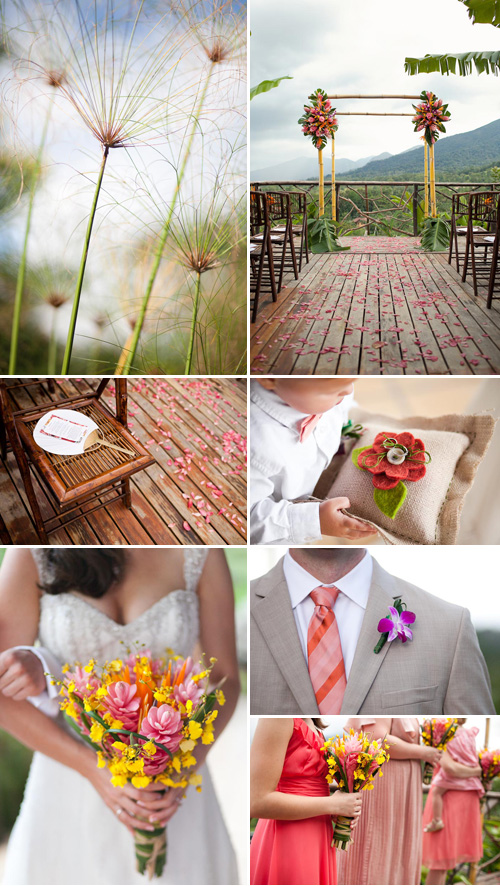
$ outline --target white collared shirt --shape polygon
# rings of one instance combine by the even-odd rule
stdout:
[[[295,499],[311,495],[321,474],[330,463],[340,444],[342,427],[348,421],[348,412],[353,400],[353,394],[346,395],[341,403],[324,413],[316,426],[304,442],[300,442],[300,425],[307,416],[284,403],[277,394],[252,381],[250,398],[251,434],[250,463],[250,510],[251,542],[255,544],[301,544],[320,540],[319,502],[303,502],[293,503]]]
[[[335,603],[334,611],[338,626],[345,667],[346,677],[348,678],[352,664],[368,600],[373,570],[373,562],[370,553],[366,550],[364,557],[351,571],[333,584],[341,591]],[[320,586],[329,587],[333,585],[323,583],[308,572],[293,559],[288,551],[284,558],[283,565],[285,577],[288,587],[294,616],[304,656],[307,663],[307,636],[309,623],[314,611],[314,604],[309,592]]]

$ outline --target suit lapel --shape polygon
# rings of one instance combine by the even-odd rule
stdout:
[[[391,644],[387,641],[379,653],[375,654],[373,650],[380,636],[377,629],[380,619],[386,617],[389,613],[388,607],[394,603],[393,599],[397,592],[397,584],[394,577],[381,568],[374,559],[373,564],[373,572],[367,606],[363,620],[354,658],[351,668],[341,709],[341,713],[353,714],[358,713],[383,662],[389,650]]]
[[[258,582],[256,590],[257,599],[252,610],[252,614],[273,657],[281,673],[297,703],[297,713],[310,715],[319,713],[315,695],[310,679],[307,666],[300,643],[283,568],[283,561],[280,561],[271,571]]]

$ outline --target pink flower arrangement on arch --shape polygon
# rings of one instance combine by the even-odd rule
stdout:
[[[302,127],[302,131],[304,136],[312,138],[313,145],[320,151],[327,145],[327,140],[332,138],[338,127],[337,117],[335,115],[335,110],[332,106],[325,91],[319,88],[309,96],[310,105],[304,105],[304,112],[298,122]]]
[[[448,105],[443,103],[433,92],[423,90],[420,96],[421,102],[413,107],[416,113],[412,120],[415,125],[413,131],[418,132],[424,131],[423,137],[429,145],[433,145],[438,139],[441,132],[447,132],[444,123],[449,121],[451,116],[448,110]]]

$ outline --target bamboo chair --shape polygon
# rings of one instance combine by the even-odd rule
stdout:
[[[261,293],[264,287],[270,290],[273,302],[277,302],[277,288],[276,283],[268,206],[264,193],[256,190],[250,190],[250,265],[251,272],[250,283],[250,292],[253,297],[252,316],[252,322],[256,321]]]
[[[273,247],[281,249],[277,287],[278,294],[282,289],[285,270],[292,271],[296,280],[299,275],[295,249],[290,194],[283,192],[267,192],[266,196],[271,226],[271,239]]]
[[[130,476],[153,464],[155,460],[127,429],[127,379],[117,378],[116,383],[116,417],[101,401],[101,397],[111,379],[103,379],[96,390],[17,411],[13,411],[8,388],[4,381],[0,382],[0,404],[7,434],[17,462],[37,532],[41,542],[48,543],[50,533],[108,505],[113,501],[122,499],[126,508],[131,508]],[[97,444],[81,454],[72,456],[55,455],[40,448],[33,439],[33,430],[39,419],[54,408],[68,408],[77,409],[95,421],[103,437],[110,442],[129,450],[130,454]],[[44,517],[33,485],[31,471],[46,492],[55,514]]]
[[[455,257],[456,271],[460,272],[459,238],[465,238],[467,233],[468,225],[468,221],[464,224],[459,224],[462,219],[468,219],[469,207],[469,199],[472,192],[453,193],[452,198],[451,225],[448,259],[448,263],[452,265],[453,253]],[[486,228],[475,225],[473,227],[474,233],[486,232]]]
[[[495,237],[494,241],[491,245],[491,261],[490,274],[488,282],[487,303],[487,308],[491,309],[493,299],[500,298],[500,280],[497,284],[497,276],[499,269],[500,230],[500,197],[497,206],[496,220]]]
[[[495,191],[487,192],[472,192],[469,196],[468,217],[462,278],[462,282],[465,282],[469,269],[469,256],[474,293],[478,297],[478,284],[480,280],[489,280],[491,263],[488,250],[492,247],[493,242],[486,238],[491,237],[491,232],[495,227],[497,215],[497,203],[500,195]],[[478,258],[476,253],[479,249],[483,256]],[[477,232],[477,227],[483,227],[481,231]]]
[[[292,230],[293,236],[299,240],[299,247],[298,268],[300,273],[305,255],[305,264],[309,263],[308,235],[307,222],[307,196],[306,192],[300,191],[296,192],[290,192],[290,207],[292,215]],[[301,221],[297,220],[301,217]]]

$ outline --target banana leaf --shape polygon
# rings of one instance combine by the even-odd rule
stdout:
[[[484,73],[497,75],[500,71],[500,52],[495,50],[490,52],[467,52],[456,54],[426,55],[422,58],[415,58],[409,57],[405,58],[405,72],[411,75],[439,72],[444,75],[457,74],[464,76],[471,74],[474,67],[478,74]]]
[[[425,251],[436,252],[442,252],[449,248],[450,232],[450,224],[443,218],[439,217],[437,218],[426,218],[421,236],[421,246]]]
[[[350,248],[341,246],[338,237],[336,223],[332,220],[322,216],[310,221],[308,225],[309,243],[310,250],[314,254],[336,252],[348,250]]]
[[[265,80],[256,86],[250,89],[250,101],[256,96],[263,93],[267,92],[279,86],[282,81],[288,79],[293,79],[293,77],[288,76],[284,76],[273,80]]]
[[[461,0],[468,9],[469,18],[475,23],[484,23],[491,24],[496,27],[500,27],[500,0]]]

